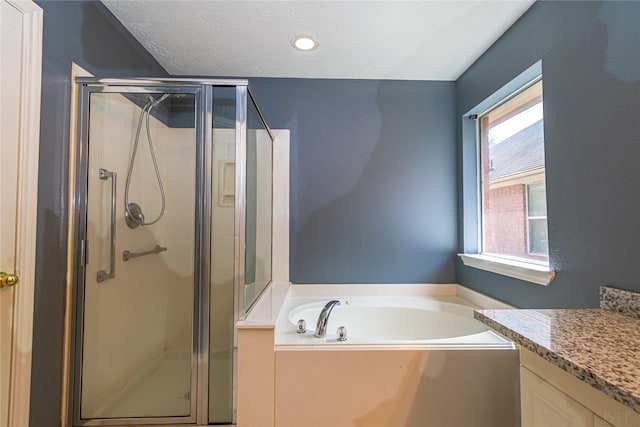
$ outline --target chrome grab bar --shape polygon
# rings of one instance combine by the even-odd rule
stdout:
[[[111,189],[111,206],[110,229],[110,264],[108,272],[102,270],[97,272],[97,282],[102,282],[106,280],[115,278],[115,255],[116,233],[115,224],[116,202],[117,173],[106,170],[101,168],[99,171],[99,180],[106,180],[111,178],[112,182]]]
[[[138,253],[127,250],[123,251],[122,258],[123,261],[127,261],[130,259],[139,257],[152,254],[157,254],[161,252],[167,251],[167,247],[161,247],[160,245],[156,245],[153,250]]]

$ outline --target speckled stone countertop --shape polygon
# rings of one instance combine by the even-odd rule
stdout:
[[[600,293],[602,309],[526,309],[476,310],[474,317],[511,340],[597,389],[619,402],[631,407],[640,414],[640,309],[640,294],[603,287]]]

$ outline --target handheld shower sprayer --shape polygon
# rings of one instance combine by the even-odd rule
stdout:
[[[154,224],[160,220],[164,214],[165,210],[166,198],[162,181],[155,155],[149,122],[151,110],[169,97],[170,93],[166,93],[156,99],[149,95],[148,101],[143,107],[139,117],[134,143],[129,163],[126,180],[124,197],[125,211],[125,221],[129,228],[135,228],[139,225],[150,225]],[[155,219],[151,221],[145,222],[145,217],[139,204],[134,202],[129,202],[129,194],[131,178],[133,170],[143,121],[145,122],[146,131],[150,154],[154,168],[159,190],[161,195],[161,208],[159,213]]]

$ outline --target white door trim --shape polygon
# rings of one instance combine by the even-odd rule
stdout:
[[[35,274],[37,215],[38,169],[40,121],[43,23],[43,10],[30,0],[4,0],[23,14],[23,23],[22,69],[20,87],[20,109],[19,140],[17,228],[16,233],[16,273],[20,279],[19,285],[15,286],[14,307],[14,336],[11,359],[12,363],[9,394],[9,427],[29,426],[29,410],[31,375]]]

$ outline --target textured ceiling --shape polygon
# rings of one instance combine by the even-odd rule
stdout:
[[[204,1],[172,0],[138,1],[102,0],[110,10],[170,74],[212,76],[394,79],[413,80],[455,80],[530,7],[534,0],[488,1],[481,0],[415,1],[314,1],[308,0],[286,1]],[[291,47],[293,36],[301,33],[313,35],[319,43],[319,48],[309,52],[300,52]]]

